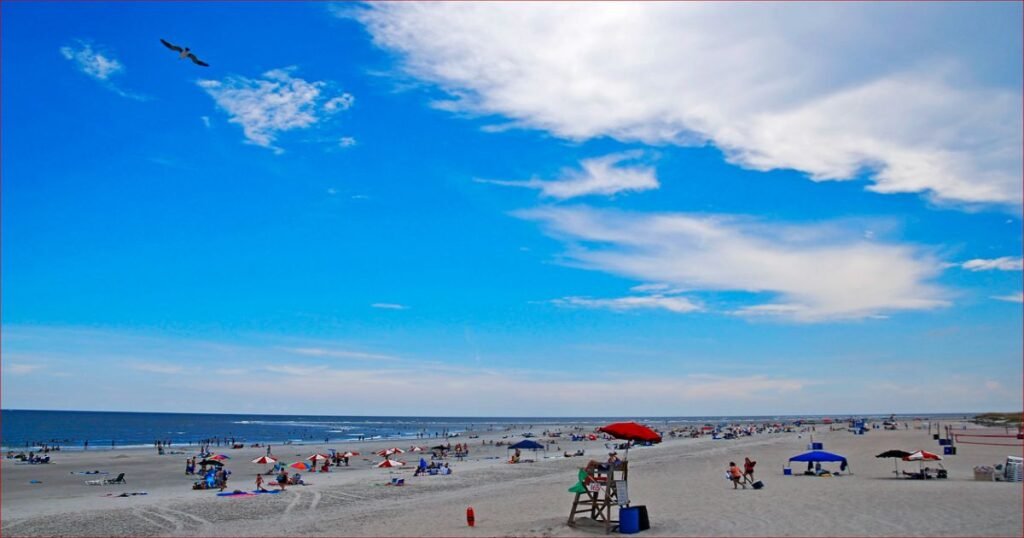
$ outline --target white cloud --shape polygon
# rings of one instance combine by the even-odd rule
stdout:
[[[355,99],[350,93],[345,93],[341,95],[330,99],[325,102],[323,106],[324,113],[332,114],[347,110],[354,105]]]
[[[391,355],[341,349],[328,348],[324,348],[302,347],[304,348],[284,348],[284,350],[293,353],[306,356],[336,358],[363,360],[386,361],[396,361],[401,359]]]
[[[889,311],[932,309],[947,305],[943,290],[927,282],[941,271],[942,265],[927,254],[909,246],[862,240],[857,229],[843,230],[832,225],[785,226],[728,216],[677,214],[634,214],[581,207],[548,207],[519,212],[520,217],[542,222],[549,233],[571,244],[566,256],[574,265],[646,281],[664,283],[695,291],[739,291],[771,295],[773,300],[741,309],[744,313],[780,315],[800,322],[868,317]]]
[[[340,147],[345,148],[351,147],[357,144],[356,138],[347,136],[339,139],[338,143]]]
[[[4,363],[4,372],[11,375],[20,375],[29,374],[43,367],[41,366],[42,365],[18,363]]]
[[[128,367],[134,370],[144,372],[168,375],[173,374],[178,374],[183,372],[183,366],[172,364],[145,362],[139,362],[135,363],[129,363]]]
[[[320,81],[308,81],[291,75],[292,69],[276,69],[264,73],[261,79],[251,79],[240,76],[230,76],[222,80],[200,80],[197,84],[213,97],[218,106],[228,113],[230,122],[241,125],[246,139],[251,143],[280,152],[284,150],[273,146],[278,134],[286,131],[309,128],[321,121],[324,115],[332,115],[351,106],[351,96],[347,94],[329,99],[323,94],[328,83]]]
[[[975,271],[1002,270],[1000,271],[1021,271],[1024,267],[1024,259],[1017,257],[1002,257],[993,259],[973,259],[963,263],[961,267],[968,270]]]
[[[80,42],[77,49],[70,46],[65,46],[60,49],[61,54],[67,59],[75,63],[80,71],[98,80],[107,81],[111,76],[124,71],[124,66],[116,59],[93,49],[91,44]]]
[[[200,116],[200,118],[206,128],[211,128],[211,125],[212,126],[210,117],[203,115],[205,116]]]
[[[400,304],[392,303],[373,303],[371,306],[374,308],[382,309],[399,310],[405,310],[409,308],[408,306]]]
[[[855,179],[869,171],[871,190],[882,193],[924,193],[937,202],[1021,205],[1022,148],[1020,87],[998,78],[1020,61],[1004,52],[1015,28],[999,24],[998,31],[977,17],[1001,18],[998,13],[951,5],[654,3],[400,3],[372,3],[366,10],[346,10],[339,16],[356,17],[367,27],[377,45],[399,53],[406,73],[441,86],[453,97],[436,105],[447,110],[504,116],[517,126],[540,129],[566,139],[583,140],[609,136],[622,141],[656,144],[716,144],[732,163],[758,170],[797,169],[816,181]],[[960,35],[963,46],[949,47],[948,35]],[[1003,19],[1015,19],[1014,8],[1007,5]],[[907,18],[919,21],[908,32]]]
[[[606,309],[616,311],[622,311],[648,309],[654,310],[661,309],[677,313],[684,313],[702,310],[700,306],[683,297],[668,297],[661,295],[651,295],[649,296],[631,296],[607,299],[596,299],[581,297],[569,297],[553,300],[552,303],[558,306],[597,309]]]
[[[640,191],[656,189],[660,186],[653,168],[645,166],[621,166],[620,163],[640,157],[642,153],[633,151],[614,154],[601,157],[583,160],[580,164],[582,170],[566,170],[561,179],[548,181],[536,179],[522,181],[492,180],[477,179],[478,182],[509,186],[539,189],[544,196],[562,200],[586,195],[613,195],[620,192]]]
[[[78,70],[92,78],[108,89],[122,96],[141,101],[148,100],[149,97],[122,89],[113,82],[112,77],[122,74],[125,70],[124,65],[119,61],[108,51],[102,51],[85,41],[78,41],[75,46],[65,46],[60,48],[61,55],[66,59],[74,63]]]
[[[1024,303],[1024,292],[1015,293],[1001,296],[994,296],[991,298],[998,300],[1008,302]]]

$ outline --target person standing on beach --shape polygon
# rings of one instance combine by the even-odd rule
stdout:
[[[286,470],[282,470],[277,476],[277,480],[280,490],[283,491],[286,489],[286,485],[288,481],[288,474]]]
[[[730,462],[729,465],[728,474],[734,485],[734,489],[737,489],[739,485],[746,489],[746,485],[742,481],[743,473],[740,469],[735,462]]]
[[[257,474],[256,479],[256,490],[259,491],[265,491],[267,490],[263,487],[263,483],[264,481],[262,475],[263,474]]]
[[[746,481],[752,484],[754,483],[754,468],[756,464],[756,461],[752,461],[749,457],[746,457],[744,464],[744,472],[743,476]]]

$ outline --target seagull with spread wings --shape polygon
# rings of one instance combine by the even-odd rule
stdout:
[[[200,66],[207,67],[210,65],[198,59],[189,47],[183,47],[175,45],[161,38],[160,40],[162,44],[169,49],[179,53],[179,59],[189,58],[194,63]]]

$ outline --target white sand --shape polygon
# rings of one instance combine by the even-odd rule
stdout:
[[[567,489],[575,483],[577,469],[590,457],[605,458],[604,442],[558,442],[561,451],[587,450],[587,458],[554,458],[516,465],[505,464],[505,447],[481,447],[481,439],[455,438],[471,444],[471,457],[465,462],[451,461],[454,475],[412,477],[412,469],[393,471],[371,467],[372,451],[397,442],[330,444],[334,449],[357,450],[364,454],[334,473],[303,474],[312,485],[291,487],[283,494],[236,498],[218,498],[215,491],[191,491],[192,478],[184,475],[184,456],[156,456],[154,449],[53,454],[54,465],[17,465],[11,460],[2,461],[2,535],[131,536],[246,536],[269,535],[387,536],[602,535],[604,529],[586,525],[571,529],[566,523],[573,496]],[[845,431],[827,432],[820,425],[814,439],[825,443],[825,449],[848,456],[854,475],[831,478],[782,475],[787,458],[805,450],[809,438],[793,433],[747,437],[738,440],[670,439],[654,447],[630,450],[630,496],[634,503],[648,506],[652,528],[643,535],[674,536],[894,536],[1022,536],[1022,483],[974,482],[972,467],[1003,462],[1007,455],[1021,455],[1021,448],[958,444],[958,454],[942,461],[951,478],[925,481],[894,479],[892,461],[873,458],[875,454],[891,448],[940,450],[926,430],[874,431],[859,437]],[[229,489],[253,490],[255,473],[267,467],[248,463],[264,449],[225,450],[231,457],[232,480]],[[767,484],[764,490],[736,490],[722,477],[729,460],[740,463],[746,455],[758,462],[756,477]],[[94,477],[69,473],[94,469],[127,474],[128,485],[88,486],[83,482]],[[299,460],[324,448],[314,445],[274,448],[286,462]],[[478,526],[467,528],[464,511],[473,505]],[[406,487],[384,486],[392,475],[406,478]],[[105,493],[146,491],[147,496],[105,497]],[[414,464],[420,455],[406,454],[401,457]],[[500,435],[486,434],[481,438],[500,439]]]

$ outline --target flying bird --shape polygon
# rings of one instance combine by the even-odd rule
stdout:
[[[190,48],[175,45],[163,39],[160,39],[161,43],[167,48],[179,53],[179,59],[189,58],[194,63],[200,66],[207,67],[210,65],[198,59],[194,53],[192,53]]]

